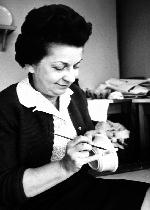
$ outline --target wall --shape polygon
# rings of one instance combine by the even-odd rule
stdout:
[[[118,40],[120,63],[120,77],[122,78],[137,77],[150,77],[150,21],[150,1],[148,0],[118,0],[117,3],[118,25]]]
[[[111,77],[119,77],[118,63],[117,48],[116,25],[116,5],[115,0],[93,0],[91,1],[85,0],[25,0],[0,0],[0,4],[7,7],[11,11],[13,15],[14,23],[17,27],[16,31],[9,35],[7,42],[7,50],[4,52],[0,52],[0,90],[3,89],[10,84],[15,82],[25,77],[27,73],[23,71],[15,61],[14,57],[15,57],[14,45],[16,38],[20,31],[20,27],[27,13],[30,9],[34,7],[38,7],[45,4],[54,3],[60,3],[65,4],[72,7],[80,13],[89,21],[93,23],[93,32],[92,36],[87,44],[85,48],[84,60],[81,66],[79,78],[79,82],[82,88],[94,88],[95,86]]]

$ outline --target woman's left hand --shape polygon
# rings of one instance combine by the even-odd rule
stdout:
[[[83,135],[87,137],[91,140],[91,144],[92,142],[95,137],[95,135],[101,133],[97,130],[92,130],[88,131]]]

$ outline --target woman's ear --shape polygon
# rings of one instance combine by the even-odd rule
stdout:
[[[28,71],[30,73],[34,73],[35,71],[32,65],[25,65],[25,67],[24,67],[26,71]]]

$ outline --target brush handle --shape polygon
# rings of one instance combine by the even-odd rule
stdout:
[[[95,144],[90,144],[91,146],[99,149],[106,150],[108,149],[98,146],[94,145]],[[54,133],[54,135],[59,136],[70,140],[74,140],[73,139],[59,134]]]

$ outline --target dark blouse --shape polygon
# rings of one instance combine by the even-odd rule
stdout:
[[[31,111],[35,108],[28,108],[20,104],[17,96],[16,89],[16,83],[4,90],[0,94],[0,202],[6,204],[17,205],[22,203],[27,200],[23,190],[22,179],[25,169],[30,168],[38,167],[43,165],[49,163],[52,151],[53,141],[53,135],[52,133],[54,128],[52,115],[42,112],[37,111],[33,112]],[[93,129],[93,125],[88,113],[86,99],[82,90],[76,85],[72,85],[71,89],[75,92],[71,97],[71,102],[68,108],[70,116],[75,128],[78,135],[84,134],[88,130]]]

